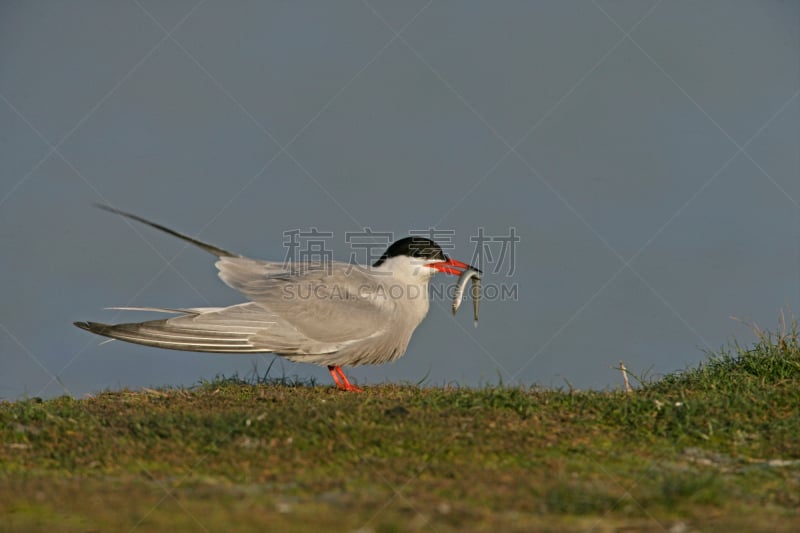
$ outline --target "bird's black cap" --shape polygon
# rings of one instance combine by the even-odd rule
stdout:
[[[441,247],[435,242],[422,236],[411,236],[399,240],[390,245],[380,259],[373,264],[373,268],[379,266],[388,259],[397,256],[405,256],[422,259],[433,259],[443,261],[448,259]]]

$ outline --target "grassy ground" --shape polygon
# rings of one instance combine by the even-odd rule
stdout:
[[[638,387],[633,393],[561,391],[499,387],[478,389],[371,386],[362,394],[340,393],[326,386],[220,380],[187,390],[107,392],[86,400],[63,398],[0,403],[0,531],[224,530],[327,531],[523,531],[540,530],[799,531],[800,523],[800,350],[796,333],[784,330],[780,335],[763,334],[757,346],[729,348],[711,357],[706,364]]]

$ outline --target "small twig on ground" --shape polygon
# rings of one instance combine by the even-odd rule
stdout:
[[[626,393],[629,394],[632,392],[632,388],[630,386],[628,376],[628,372],[623,362],[620,360],[619,369],[622,374],[624,382],[625,390]]]

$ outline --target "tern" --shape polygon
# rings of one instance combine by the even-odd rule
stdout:
[[[178,315],[171,318],[128,323],[110,324],[84,321],[73,323],[78,327],[98,335],[133,343],[175,350],[235,354],[273,353],[289,360],[326,366],[339,390],[362,392],[347,379],[341,367],[393,362],[405,353],[412,334],[429,311],[428,282],[436,272],[457,275],[468,269],[478,270],[468,264],[448,257],[436,242],[420,236],[406,237],[391,244],[371,268],[335,261],[322,264],[271,261],[248,258],[201,241],[135,215],[108,206],[98,205],[103,209],[134,220],[170,234],[199,247],[217,257],[216,265],[221,281],[246,296],[249,301],[226,307],[177,308],[127,307],[113,309],[161,312]]]

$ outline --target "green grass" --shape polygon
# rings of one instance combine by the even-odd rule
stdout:
[[[219,379],[187,389],[106,392],[87,399],[58,398],[0,403],[0,531],[225,530],[330,531],[486,531],[662,529],[796,531],[800,526],[800,352],[796,328],[783,326],[777,335],[761,332],[758,343],[750,347],[732,346],[710,356],[706,364],[653,381],[641,380],[635,391],[563,391],[506,387],[465,388],[388,385],[369,387],[362,395],[337,392],[330,386],[266,379]]]

